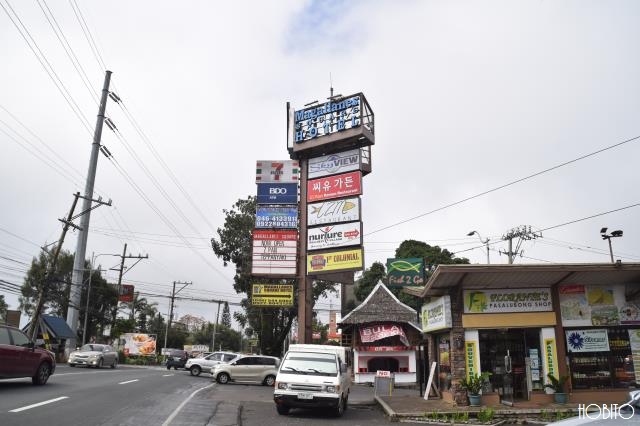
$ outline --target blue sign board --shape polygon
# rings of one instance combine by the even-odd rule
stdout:
[[[269,229],[273,228],[282,229],[295,229],[298,225],[298,211],[297,207],[282,207],[258,206],[256,210],[256,229]]]
[[[298,204],[298,183],[258,183],[257,200],[257,204]]]

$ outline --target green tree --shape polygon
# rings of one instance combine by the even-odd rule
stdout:
[[[222,315],[221,322],[220,323],[225,326],[230,328],[231,326],[231,317],[230,310],[228,302],[225,301]]]
[[[256,197],[250,196],[246,199],[239,199],[230,210],[224,209],[225,219],[224,226],[217,229],[217,238],[211,238],[212,248],[217,257],[221,258],[225,266],[232,262],[235,266],[236,272],[233,286],[236,292],[247,296],[240,302],[244,312],[244,317],[235,314],[234,317],[242,319],[246,322],[239,321],[242,326],[248,325],[259,333],[262,354],[281,355],[283,343],[289,332],[292,324],[297,315],[297,306],[286,308],[255,308],[250,305],[251,283],[252,232],[255,223]],[[315,300],[323,294],[336,291],[334,284],[321,281],[315,281],[313,287],[313,296]],[[266,284],[294,284],[294,293],[297,291],[297,284],[295,279],[271,279],[265,278],[260,281]],[[294,301],[298,301],[294,294]]]
[[[357,299],[361,302],[368,296],[377,283],[385,278],[386,274],[385,266],[379,262],[374,262],[371,267],[365,270],[361,278],[357,279],[354,292]]]
[[[4,296],[5,295],[0,295],[0,321],[6,321],[6,320],[8,305],[5,301]]]
[[[89,304],[86,335],[85,341],[89,341],[90,336],[98,336],[102,334],[106,327],[112,323],[112,311],[115,305],[117,292],[115,285],[110,284],[101,276],[101,268],[91,270],[91,282],[89,296]],[[87,296],[88,282],[81,294],[81,299],[79,313],[79,317],[84,325],[85,316],[87,313]],[[82,330],[83,334],[86,331]]]

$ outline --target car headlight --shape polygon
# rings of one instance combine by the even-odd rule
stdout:
[[[328,385],[330,386],[326,386],[326,392],[333,393],[338,393],[340,390],[340,386]]]
[[[276,385],[277,389],[286,390],[287,390],[289,386],[288,383],[282,382],[278,382]]]
[[[97,355],[91,355],[87,358],[90,360],[96,360],[98,358]]]

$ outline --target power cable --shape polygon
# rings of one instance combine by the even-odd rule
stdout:
[[[69,0],[69,2],[79,23],[92,52],[100,68],[101,73],[104,73],[107,69],[105,62],[104,62],[93,37],[93,36],[79,7],[75,0]]]

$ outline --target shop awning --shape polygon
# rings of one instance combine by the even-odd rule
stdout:
[[[59,339],[64,339],[76,337],[76,336],[67,324],[63,318],[49,315],[42,315],[43,320],[46,326],[49,330],[54,338]]]

